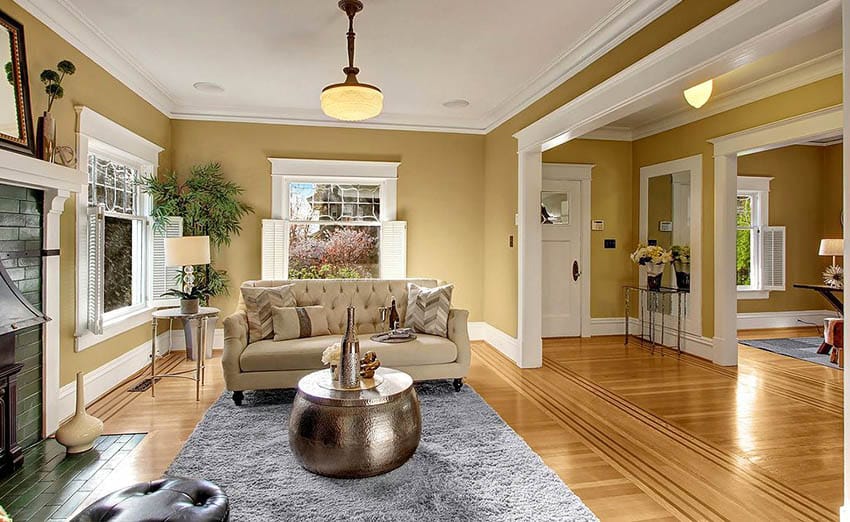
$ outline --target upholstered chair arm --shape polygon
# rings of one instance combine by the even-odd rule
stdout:
[[[248,341],[248,325],[246,312],[241,309],[224,319],[224,348],[222,358],[222,365],[226,382],[229,375],[236,375],[240,373],[240,357],[243,351],[247,347]]]
[[[468,321],[469,311],[460,309],[451,309],[449,313],[447,334],[449,339],[455,343],[458,352],[457,359],[457,363],[468,369],[471,361],[471,350],[468,329]]]

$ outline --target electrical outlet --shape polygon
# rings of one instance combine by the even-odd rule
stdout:
[[[511,235],[509,237],[509,247],[512,248],[514,247],[514,237],[515,236]]]
[[[607,249],[612,249],[616,248],[616,240],[614,239],[605,239],[604,242],[604,248]]]

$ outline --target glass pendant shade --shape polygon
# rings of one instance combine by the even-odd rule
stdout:
[[[685,90],[683,93],[686,100],[693,108],[701,108],[709,99],[712,93],[713,87],[713,80],[712,79]]]
[[[345,121],[360,121],[375,117],[381,113],[383,106],[383,94],[379,89],[373,86],[360,83],[356,82],[347,82],[328,86],[321,92],[321,107],[326,116]]]

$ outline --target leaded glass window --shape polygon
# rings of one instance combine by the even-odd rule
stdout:
[[[138,171],[131,167],[105,158],[99,157],[94,154],[88,154],[89,205],[104,205],[105,211],[131,215],[136,214],[138,203],[138,193],[136,185],[138,178]]]

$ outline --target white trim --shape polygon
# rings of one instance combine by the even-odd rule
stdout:
[[[770,192],[770,184],[774,177],[758,176],[746,176],[738,175],[736,184],[738,191]],[[765,226],[768,223],[764,223]]]
[[[113,337],[138,327],[145,324],[149,324],[152,319],[152,312],[157,308],[149,307],[143,309],[121,317],[111,322],[104,322],[103,334],[97,335],[87,330],[81,334],[75,337],[75,351],[79,352],[108,340]]]
[[[781,0],[740,0],[733,5],[513,135],[519,141],[518,150],[532,149],[547,150],[618,120],[653,104],[662,92],[680,92],[685,88],[738,67],[742,56],[755,60],[785,47],[787,43],[825,26],[839,8],[839,0],[799,0],[792,2]]]
[[[609,126],[604,126],[581,136],[580,139],[612,141],[624,141],[629,142],[634,141],[634,133],[629,127]]]
[[[487,323],[482,322],[480,323],[474,323],[478,339],[474,339],[470,338],[470,340],[482,340],[522,367],[520,363],[521,352],[517,338],[515,338],[493,326]]]
[[[689,196],[690,214],[689,240],[691,251],[691,288],[687,297],[689,313],[685,320],[684,329],[697,335],[702,336],[702,200],[702,154],[691,156],[652,165],[640,167],[639,207],[639,240],[643,243],[647,243],[648,233],[648,184],[649,178],[686,172],[690,172],[690,192]]]
[[[147,341],[105,364],[85,374],[84,379],[86,405],[89,405],[136,372],[150,364],[150,358],[151,350],[150,341]],[[74,414],[76,397],[76,382],[71,382],[61,387],[58,394],[57,415],[58,421],[55,426],[48,430],[48,434],[52,434],[60,424]],[[157,335],[157,346],[163,346],[169,336],[168,332]]]
[[[480,341],[485,339],[485,330],[487,323],[483,322],[468,322],[468,333],[470,341]]]
[[[604,18],[579,39],[578,43],[558,57],[523,86],[479,119],[467,120],[434,116],[426,118],[397,114],[383,114],[373,121],[353,124],[330,121],[319,110],[281,109],[277,107],[239,106],[219,107],[184,104],[125,50],[102,31],[69,0],[16,0],[23,8],[171,119],[244,122],[277,124],[452,132],[482,134],[488,133],[566,81],[679,3],[682,0],[623,0]]]
[[[580,290],[581,315],[580,322],[580,334],[583,338],[592,336],[591,315],[591,274],[592,270],[591,255],[591,207],[592,201],[591,192],[592,170],[596,164],[548,163],[543,163],[543,168],[541,175],[546,179],[576,181],[580,181],[581,216],[580,239],[580,259],[581,263]],[[541,286],[541,300],[542,298],[542,284]]]
[[[542,188],[542,152],[534,150],[520,151],[518,165],[518,212],[517,217],[518,235],[518,317],[517,328],[520,353],[517,361],[520,367],[527,368],[542,367],[542,230],[540,222],[540,195]]]
[[[159,154],[165,149],[116,123],[86,106],[76,105],[75,109],[77,116],[77,133],[117,149],[146,163],[157,166]],[[78,155],[78,168],[85,173],[86,160],[84,155]]]
[[[183,328],[175,328],[164,334],[169,334],[171,335],[165,338],[168,339],[170,351],[181,350],[186,349],[185,334]],[[215,328],[212,344],[213,349],[222,349],[224,345],[224,328]],[[223,319],[221,321],[223,324]]]
[[[731,155],[744,155],[783,147],[801,141],[806,141],[832,135],[843,130],[843,108],[841,104],[770,123],[731,134],[713,138],[708,141],[714,145],[714,156]]]
[[[591,319],[591,336],[597,336],[624,335],[625,327],[624,317],[609,317],[597,318],[595,317]],[[632,327],[630,321],[630,331]]]
[[[809,326],[799,323],[802,321],[822,327],[825,319],[839,317],[835,311],[825,310],[803,310],[799,311],[762,312],[752,313],[737,313],[737,330],[754,329],[787,328]]]
[[[711,360],[712,340],[687,331],[682,332],[682,352]],[[608,317],[604,318],[593,318],[593,336],[623,336],[625,332],[625,322],[623,317]],[[669,322],[665,326],[665,333],[663,344],[668,347],[675,347],[676,341],[675,321],[672,326]],[[640,331],[640,320],[634,317],[629,320],[629,330],[632,335]]]
[[[770,291],[764,290],[744,290],[736,289],[737,297],[738,300],[760,300],[769,299],[770,295]]]

